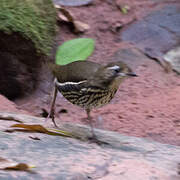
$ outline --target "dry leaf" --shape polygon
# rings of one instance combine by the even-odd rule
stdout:
[[[59,6],[60,5],[55,5],[55,8],[58,9],[58,20],[60,21],[69,22],[67,23],[72,23],[74,27],[74,31],[77,33],[82,32],[84,32],[90,28],[89,25],[77,20],[75,20],[75,19],[72,12],[71,12],[63,7]]]
[[[72,24],[74,20],[73,15],[70,11],[62,7],[58,7],[59,12],[58,15],[59,17],[64,16],[63,19],[62,18],[62,22],[64,18],[65,21],[68,22],[72,22]]]
[[[14,117],[10,115],[0,115],[0,120],[2,120],[15,121],[20,123],[24,123],[22,121],[17,119]]]
[[[53,129],[51,129],[51,131],[47,129],[41,125],[38,124],[36,125],[20,124],[13,124],[15,125],[10,126],[14,128],[15,127],[19,128],[23,128],[24,131],[29,131],[42,133],[50,135],[61,136],[71,137],[73,136],[69,133],[64,131],[58,130],[58,133],[53,131]],[[12,129],[15,130],[17,129]]]
[[[69,22],[68,18],[64,15],[59,13],[58,12],[58,17],[60,21]]]
[[[85,31],[90,29],[90,26],[89,25],[84,23],[80,21],[74,21],[74,23],[75,31],[80,32],[85,32]]]
[[[26,171],[33,172],[29,169],[36,167],[34,166],[23,163],[17,163],[11,160],[8,160],[4,158],[0,157],[0,170],[11,170],[22,171]]]
[[[49,131],[47,129],[40,125],[34,125],[20,124],[15,124],[10,127],[17,127],[22,128],[33,131],[42,133],[46,133]]]
[[[30,168],[30,166],[24,163],[19,163],[19,164],[12,166],[5,167],[4,170],[13,170],[24,171],[28,171]]]

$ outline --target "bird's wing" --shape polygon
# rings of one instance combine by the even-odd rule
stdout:
[[[59,83],[64,83],[69,82],[76,83],[89,79],[97,70],[100,66],[100,64],[88,61],[78,61],[62,66],[60,66],[56,65],[56,70],[53,71],[54,75],[57,79]]]

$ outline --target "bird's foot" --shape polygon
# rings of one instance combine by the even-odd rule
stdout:
[[[47,117],[46,120],[49,119],[51,119],[55,127],[55,128],[59,128],[55,121],[55,113],[54,109],[51,109],[50,112]]]
[[[56,123],[54,118],[52,118],[52,121],[55,127],[55,128],[59,128],[59,127]]]

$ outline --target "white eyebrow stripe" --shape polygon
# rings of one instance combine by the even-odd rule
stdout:
[[[56,78],[55,83],[60,86],[72,85],[76,85],[86,82],[86,80],[77,82],[67,82],[61,83],[57,81],[57,80]]]
[[[109,69],[116,70],[116,69],[120,69],[121,68],[117,65],[107,68]]]

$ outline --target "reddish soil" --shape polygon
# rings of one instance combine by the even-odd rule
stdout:
[[[135,70],[139,77],[127,79],[121,86],[115,97],[110,104],[107,105],[92,112],[95,127],[119,132],[120,133],[132,136],[145,137],[165,143],[180,145],[180,113],[179,109],[180,105],[180,83],[179,78],[174,72],[166,73],[162,67],[155,61],[150,60],[145,62]],[[130,8],[129,12],[125,15],[121,13],[114,2],[110,0],[95,0],[93,5],[78,7],[68,7],[67,9],[71,10],[76,18],[77,19],[90,25],[90,30],[89,30],[81,35],[76,35],[70,31],[68,24],[61,25],[57,39],[57,43],[60,44],[67,40],[78,37],[93,37],[96,41],[96,48],[94,53],[88,60],[106,63],[116,50],[124,46],[124,42],[117,42],[119,29],[117,27],[120,23],[124,26],[131,22],[141,18],[156,8],[161,8],[162,4],[156,4],[149,0],[123,0],[118,3],[128,5]],[[16,103],[22,108],[36,115],[40,115],[42,108],[48,109],[49,100],[48,95],[52,86],[52,79],[44,73],[43,76],[44,82],[40,83],[40,87],[29,97],[17,100]],[[59,94],[56,105],[56,120],[58,124],[62,121],[78,123],[87,123],[83,120],[86,116],[85,112],[80,108],[69,103]],[[67,113],[60,113],[58,112],[63,109],[67,109]]]

